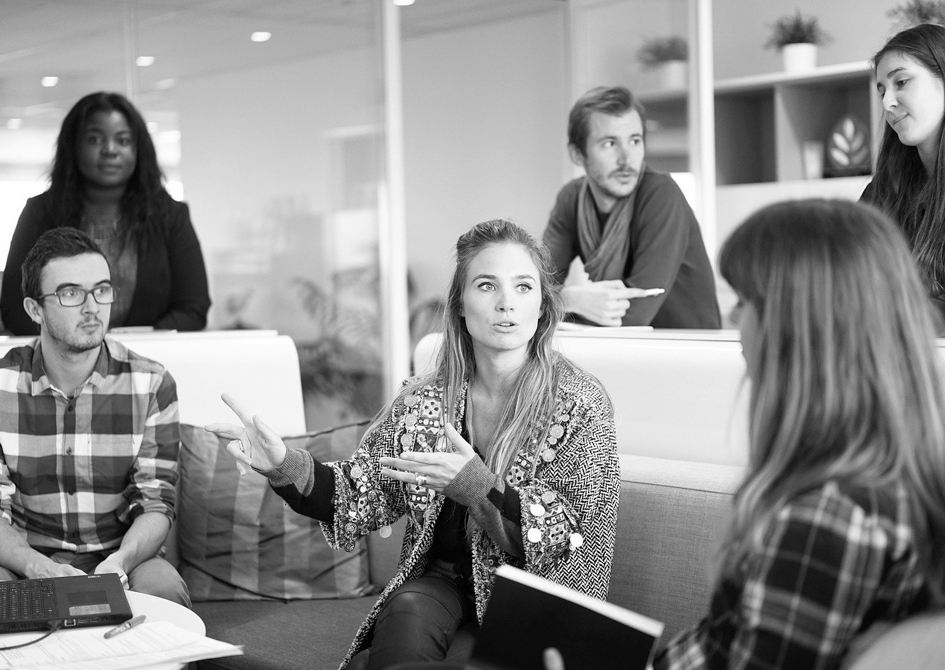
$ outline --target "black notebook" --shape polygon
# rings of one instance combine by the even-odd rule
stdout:
[[[54,625],[65,627],[76,627],[114,625],[132,618],[131,608],[118,575],[113,573],[6,581],[0,582],[0,633],[46,630]]]
[[[510,670],[544,670],[543,651],[548,647],[555,647],[562,653],[566,670],[646,670],[651,661],[664,627],[662,623],[613,604],[599,600],[510,566],[499,566],[493,590],[472,655],[472,663],[476,668]]]

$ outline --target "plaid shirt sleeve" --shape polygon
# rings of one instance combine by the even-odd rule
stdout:
[[[10,477],[10,472],[3,456],[2,447],[0,447],[0,519],[4,520],[8,523],[12,524],[12,504],[13,498],[16,488]]]
[[[178,457],[180,438],[176,384],[172,376],[165,371],[162,375],[153,375],[150,382],[151,388],[140,448],[129,475],[129,484],[125,491],[126,504],[117,509],[118,518],[128,524],[140,514],[146,512],[157,512],[165,514],[172,522],[175,518],[176,486],[178,479]]]
[[[676,670],[702,668],[755,669],[835,667],[861,626],[865,614],[874,604],[893,546],[902,546],[903,535],[911,535],[905,526],[895,525],[893,531],[899,538],[890,537],[890,528],[831,484],[789,503],[777,516],[767,534],[763,552],[754,558],[737,578],[724,578],[713,594],[710,615],[699,626],[672,639],[655,662],[654,668]]]

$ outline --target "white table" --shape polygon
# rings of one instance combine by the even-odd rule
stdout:
[[[184,629],[204,636],[207,630],[201,618],[191,610],[175,603],[158,597],[126,590],[126,594],[134,616],[145,614],[147,622],[164,621],[170,622]],[[39,636],[41,632],[18,633],[0,634],[0,646],[8,646],[28,641]],[[148,670],[179,670],[187,664],[168,663],[148,666]],[[99,627],[88,627],[106,631],[115,626],[103,626]],[[68,634],[70,630],[66,629],[63,633]]]
[[[206,627],[201,618],[192,610],[165,599],[150,595],[131,591],[125,591],[134,616],[145,614],[147,622],[162,621],[170,622],[184,629],[202,635],[206,635]]]
[[[178,604],[162,598],[132,591],[125,591],[134,616],[145,614],[147,622],[162,621],[170,622],[186,630],[202,635],[206,634],[206,627],[203,621],[195,612]],[[185,668],[187,664],[170,663],[161,665],[148,666],[148,670],[178,670]]]

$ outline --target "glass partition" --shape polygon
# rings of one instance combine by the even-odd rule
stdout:
[[[711,0],[572,0],[569,4],[569,24],[572,100],[596,85],[626,85],[646,108],[646,160],[649,165],[672,174],[686,195],[700,222],[710,257],[714,257],[715,229],[715,190],[713,113],[711,96],[712,78]]]
[[[187,202],[203,251],[211,288],[210,329],[269,328],[291,335],[298,345],[304,384],[310,406],[309,429],[373,415],[386,395],[379,290],[379,194],[386,178],[381,33],[382,2],[318,3],[249,3],[233,0],[210,3],[88,0],[82,3],[21,2],[3,3],[0,72],[0,252],[3,258],[25,198],[45,190],[53,147],[63,116],[82,95],[98,90],[115,90],[130,97],[148,122],[170,194]],[[45,86],[43,77],[57,77],[56,85]]]

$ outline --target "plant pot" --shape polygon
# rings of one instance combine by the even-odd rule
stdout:
[[[785,72],[794,73],[809,71],[816,68],[817,45],[810,43],[794,43],[784,45],[781,50],[784,67]]]
[[[688,61],[682,60],[673,60],[664,62],[658,66],[657,71],[661,88],[666,89],[686,89],[688,86]]]

